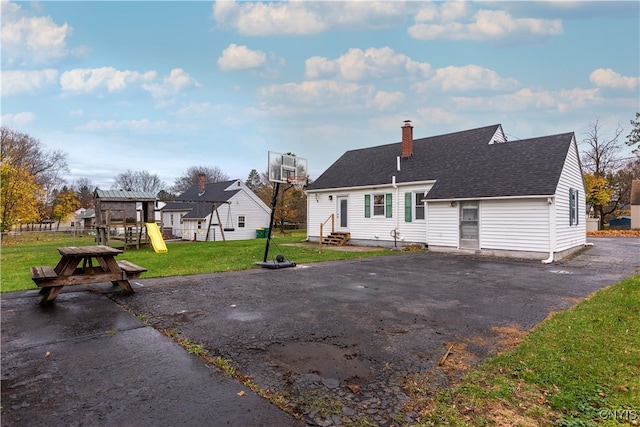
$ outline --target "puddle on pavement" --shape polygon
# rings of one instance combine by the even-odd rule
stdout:
[[[368,361],[353,349],[343,348],[332,344],[317,342],[295,342],[284,344],[273,344],[268,351],[270,358],[280,366],[299,374],[315,374],[323,378],[341,381],[352,379],[366,380],[371,376],[371,370]]]

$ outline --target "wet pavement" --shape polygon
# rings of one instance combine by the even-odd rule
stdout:
[[[319,425],[401,425],[413,421],[416,415],[404,407],[409,398],[404,387],[406,379],[418,374],[430,375],[434,387],[446,386],[453,377],[438,366],[448,349],[454,349],[448,358],[469,367],[500,351],[505,330],[527,331],[554,311],[566,309],[593,292],[640,271],[640,238],[593,238],[594,247],[566,261],[546,265],[530,260],[501,259],[425,252],[411,252],[347,261],[309,264],[282,270],[258,269],[240,272],[138,280],[134,295],[109,294],[110,286],[72,287],[60,294],[53,308],[39,308],[37,290],[2,295],[2,424],[129,425]],[[193,342],[203,345],[210,356],[228,358],[239,373],[249,376],[260,388],[280,394],[303,421],[296,420],[159,333],[156,329],[176,330]],[[155,326],[156,330],[139,320],[135,315]]]

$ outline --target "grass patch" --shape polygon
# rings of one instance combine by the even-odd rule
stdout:
[[[266,239],[253,239],[240,241],[194,242],[167,242],[168,253],[155,253],[151,247],[129,248],[117,259],[125,259],[148,269],[141,277],[146,278],[189,275],[256,268],[254,262],[263,260]],[[55,233],[27,233],[3,236],[0,258],[0,288],[2,292],[32,289],[37,288],[30,277],[29,267],[43,265],[55,266],[60,258],[57,248],[63,246],[72,246],[95,245],[94,236],[75,237],[66,233]],[[304,263],[347,259],[391,254],[396,252],[381,248],[365,252],[352,252],[332,250],[321,247],[283,246],[287,244],[303,242],[306,238],[306,230],[296,230],[284,235],[275,232],[273,239],[287,257],[297,263]],[[113,245],[117,246],[119,242],[115,241]]]
[[[411,378],[406,388],[412,398],[410,409],[420,412],[420,425],[445,425],[470,426],[485,425],[506,426],[517,425],[528,426],[551,425],[561,426],[640,425],[640,300],[640,274],[598,292],[572,309],[555,314],[526,335],[519,346],[489,360],[479,367],[468,372],[456,386],[446,390],[434,391],[429,382],[429,376]]]

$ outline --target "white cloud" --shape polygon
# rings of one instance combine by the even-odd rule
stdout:
[[[456,105],[461,108],[473,110],[509,112],[541,110],[546,110],[564,112],[585,107],[596,104],[602,101],[598,89],[584,89],[576,88],[567,90],[551,91],[542,90],[540,91],[534,91],[530,89],[522,89],[516,92],[492,97],[456,97],[452,98]]]
[[[421,108],[417,110],[417,112],[421,122],[427,123],[450,124],[457,123],[461,120],[459,116],[445,109],[441,108]]]
[[[517,79],[511,78],[501,78],[495,71],[473,64],[460,67],[450,66],[436,70],[434,77],[424,82],[416,84],[415,87],[418,92],[423,92],[432,87],[437,87],[444,91],[494,90],[514,90],[518,85]]]
[[[163,98],[174,95],[184,89],[191,87],[198,87],[202,86],[198,82],[182,69],[176,68],[171,71],[169,76],[163,78],[162,82],[158,83],[154,82],[149,83],[145,83],[141,86],[155,98]]]
[[[176,116],[185,116],[190,117],[197,116],[201,116],[209,113],[211,109],[211,104],[207,102],[195,103],[197,102],[191,102],[186,106],[176,111]]]
[[[405,99],[405,95],[400,92],[392,92],[380,91],[375,94],[373,99],[370,103],[371,106],[379,110],[386,110],[401,104]]]
[[[634,90],[639,87],[640,77],[626,77],[610,69],[604,69],[600,68],[592,72],[589,77],[590,81],[594,84],[599,87]]]
[[[157,74],[153,71],[142,73],[127,70],[123,71],[118,70],[112,67],[101,67],[103,68],[83,69],[76,69],[64,72],[61,77],[60,81],[63,91],[71,92],[88,93],[96,91],[105,88],[110,92],[118,91],[123,89],[129,84],[138,83],[153,80]]]
[[[356,81],[371,78],[403,77],[407,74],[419,75],[420,77],[427,76],[431,68],[429,64],[415,61],[403,54],[397,53],[389,47],[369,48],[364,51],[357,48],[353,48],[335,60],[330,60],[324,57],[312,57],[306,60],[306,77],[313,79],[336,75],[345,80]]]
[[[39,89],[41,89],[48,85],[55,84],[58,75],[58,71],[54,69],[43,69],[45,70],[29,71],[2,71],[1,78],[2,88],[1,86],[2,96],[6,96],[23,93],[34,93]]]
[[[3,0],[1,3],[2,7],[2,23],[1,38],[3,62],[7,65],[12,66],[18,65],[23,66],[31,64],[40,64],[65,57],[69,55],[83,53],[87,49],[83,47],[75,51],[70,50],[67,46],[67,40],[72,32],[72,28],[66,23],[58,25],[49,17],[26,16],[18,4]]]
[[[152,121],[144,119],[145,120],[123,120],[119,121],[113,120],[104,121],[92,120],[83,125],[76,128],[79,131],[100,132],[109,131],[107,132],[125,131],[129,131],[141,133],[155,132],[160,129],[166,128],[167,124],[163,121]]]
[[[31,112],[22,112],[15,114],[5,114],[1,116],[1,121],[3,125],[13,126],[18,127],[22,127],[29,124],[34,122],[36,118],[35,114]]]
[[[295,114],[305,111],[309,112],[328,111],[343,111],[352,110],[365,111],[369,109],[381,110],[388,109],[399,104],[405,99],[405,95],[399,92],[393,92],[377,91],[373,85],[362,85],[354,83],[327,80],[307,81],[300,83],[293,83],[265,86],[258,91],[262,101],[260,110],[255,113],[260,114],[266,110],[276,114]]]
[[[236,28],[240,34],[251,36],[259,36],[280,34],[295,35],[304,35],[315,34],[333,29],[376,28],[387,28],[395,23],[401,23],[406,13],[406,7],[404,2],[381,2],[361,1],[339,2],[308,2],[304,1],[256,2],[216,1],[213,6],[213,17],[219,25]]]
[[[529,18],[515,18],[506,11],[496,10],[480,10],[470,16],[470,11],[465,2],[446,2],[439,7],[431,3],[427,5],[414,16],[415,24],[408,29],[408,34],[414,38],[424,40],[441,39],[464,40],[512,40],[516,37],[537,39],[546,37],[559,35],[563,33],[562,21],[556,20]]]
[[[230,44],[222,53],[217,62],[219,67],[223,71],[242,70],[261,67],[266,64],[266,54],[259,50],[252,50],[243,45]]]

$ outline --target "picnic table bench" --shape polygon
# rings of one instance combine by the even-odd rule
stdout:
[[[125,260],[115,260],[115,256],[122,254],[122,250],[102,245],[96,246],[66,247],[57,248],[62,258],[54,268],[48,266],[39,266],[31,267],[31,278],[40,289],[40,293],[43,297],[39,304],[45,305],[53,302],[64,286],[108,282],[118,285],[125,293],[134,293],[129,280],[138,278],[147,269]],[[92,261],[96,261],[97,265]]]

